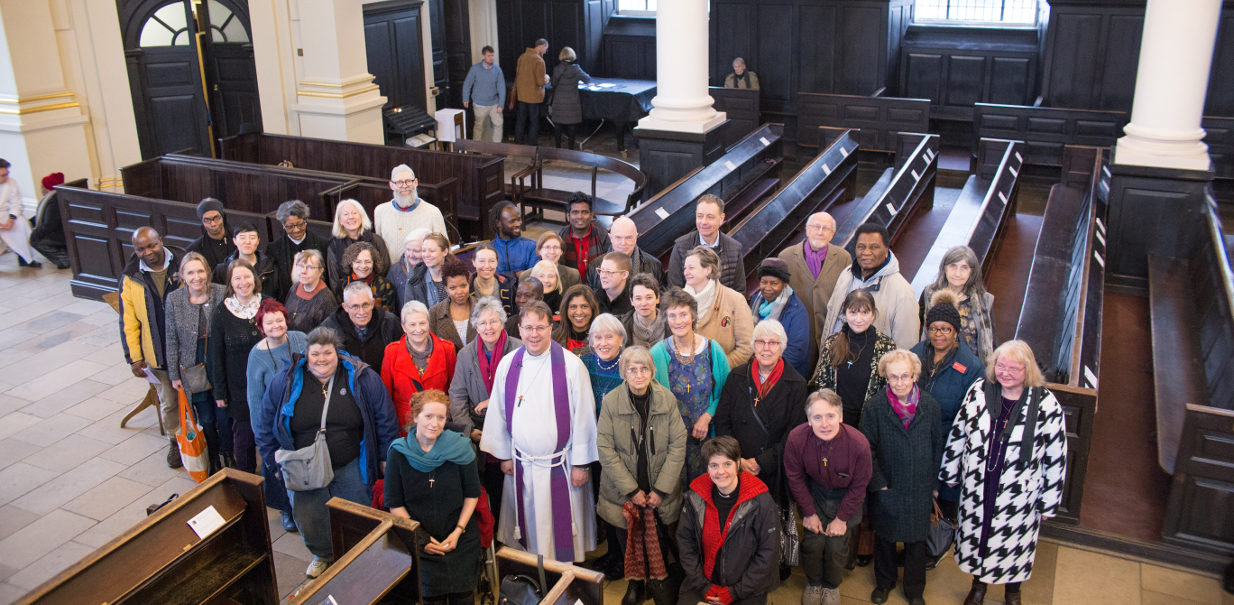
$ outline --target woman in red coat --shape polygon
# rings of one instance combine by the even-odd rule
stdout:
[[[447,391],[453,376],[456,363],[456,349],[450,341],[440,338],[429,330],[429,311],[422,302],[412,300],[406,303],[401,311],[401,322],[406,336],[386,346],[381,371],[381,378],[391,395],[400,427],[405,427],[411,419],[410,398],[417,392],[434,389]]]

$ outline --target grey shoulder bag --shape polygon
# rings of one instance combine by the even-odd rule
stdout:
[[[182,367],[180,372],[182,384],[189,395],[210,391],[212,386],[209,380],[205,363],[199,363],[192,366],[186,367]],[[208,349],[209,327],[208,322],[201,321],[201,316],[204,312],[204,305],[198,305],[198,310],[199,324],[205,323],[207,327],[206,334],[206,341],[204,358],[208,359]]]
[[[332,376],[329,382],[321,416],[320,428],[312,444],[303,448],[292,450],[278,449],[275,453],[275,459],[280,468],[286,489],[294,491],[306,491],[324,488],[332,482],[334,474],[326,439],[326,423],[328,410],[333,391],[334,377]]]

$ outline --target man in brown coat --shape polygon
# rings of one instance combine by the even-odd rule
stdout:
[[[544,88],[550,79],[547,73],[543,57],[549,46],[547,39],[537,39],[532,48],[527,48],[519,58],[517,64],[515,82],[515,95],[517,104],[515,144],[536,145],[538,137],[541,105],[544,100]]]
[[[816,361],[818,344],[822,335],[827,305],[837,280],[841,273],[852,264],[852,257],[846,250],[829,242],[836,233],[836,223],[833,217],[824,211],[810,215],[806,225],[806,238],[802,243],[791,245],[780,252],[778,256],[788,264],[790,275],[790,285],[805,306],[811,318],[811,345],[810,352],[811,366]]]

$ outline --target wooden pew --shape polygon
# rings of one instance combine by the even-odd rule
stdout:
[[[1113,146],[1128,120],[1125,112],[1033,106],[1025,106],[976,103],[974,107],[975,115],[975,130],[978,137],[1025,141],[1025,162],[1030,165],[1062,166],[1064,147],[1070,145],[1102,147]]]
[[[713,106],[715,110],[725,112],[729,123],[725,126],[726,130],[722,136],[723,143],[726,148],[739,141],[751,132],[757,129],[761,125],[760,102],[760,90],[734,89],[719,87],[710,87],[708,91],[714,102]]]
[[[899,133],[893,177],[875,185],[859,202],[852,205],[840,216],[836,216],[837,231],[831,243],[845,248],[853,253],[857,228],[869,221],[885,226],[894,242],[911,215],[919,208],[925,210],[932,208],[938,162],[939,136],[930,134]]]
[[[371,507],[334,497],[327,502],[331,519],[332,545],[335,562],[320,576],[302,589],[290,600],[289,605],[305,605],[335,602],[339,604],[398,603],[417,603],[420,598],[420,566],[416,535],[419,523]]]
[[[756,273],[760,261],[775,255],[801,234],[805,223],[811,214],[825,210],[841,199],[852,199],[855,191],[858,143],[855,131],[846,130],[831,138],[833,142],[807,164],[782,187],[733,227],[728,234],[741,244],[745,253],[744,262],[748,272],[747,278]]]
[[[825,144],[820,140],[819,126],[846,129],[859,129],[858,140],[862,150],[889,153],[897,151],[898,132],[929,132],[930,100],[881,96],[881,90],[874,96],[847,95],[797,92],[798,125],[796,134],[798,147],[816,148]]]
[[[726,201],[726,208],[730,203],[744,204],[741,199],[758,199],[772,191],[779,182],[779,170],[782,160],[781,140],[783,125],[773,123],[764,125],[734,145],[722,156],[710,164],[690,172],[632,211],[628,216],[637,225],[640,248],[657,257],[664,257],[669,253],[675,239],[692,229],[694,224],[694,204],[698,197],[708,193],[718,195]]]
[[[501,157],[471,155],[411,148],[259,133],[252,133],[220,139],[220,156],[225,159],[271,165],[290,160],[294,167],[367,177],[383,183],[388,182],[391,169],[398,164],[406,164],[414,170],[422,187],[435,184],[456,203],[448,209],[460,221],[458,227],[464,239],[481,239],[492,234],[491,226],[487,225],[488,208],[503,199],[504,161]],[[446,214],[447,208],[433,201]],[[452,178],[458,179],[452,186],[447,181]],[[386,200],[390,199],[387,185]]]
[[[277,605],[279,601],[261,477],[228,468],[216,474],[21,598],[21,605],[70,605],[180,603],[235,603]],[[221,518],[221,525],[201,538],[187,522],[211,509]]]
[[[1163,531],[1165,541],[1226,556],[1234,547],[1234,527],[1229,524],[1231,487],[1234,483],[1234,453],[1229,444],[1234,442],[1234,276],[1214,198],[1210,197],[1194,230],[1193,247],[1173,260],[1150,255],[1149,265],[1154,383],[1158,415],[1158,437],[1162,466],[1173,474]]]
[[[546,582],[550,587],[542,587],[545,591],[545,597],[540,601],[541,605],[553,605],[559,602],[568,603],[581,603],[585,605],[603,605],[604,573],[545,558],[543,562]],[[513,574],[525,575],[532,578],[538,578],[537,556],[507,547],[503,547],[497,552],[498,566],[502,575]]]
[[[1029,343],[1046,378],[1048,387],[1059,399],[1065,415],[1069,455],[1060,520],[1073,523],[1078,522],[1093,422],[1097,409],[1098,372],[1100,368],[1101,314],[1106,250],[1104,222],[1109,189],[1108,150],[1091,147],[1067,146],[1062,159],[1064,181],[1051,188],[1026,287],[1025,295],[1014,337]]]
[[[919,295],[937,278],[936,270],[948,249],[965,244],[976,252],[984,274],[988,274],[993,256],[1008,218],[1015,215],[1019,175],[1023,166],[1022,142],[990,139],[982,139],[976,162],[976,172],[967,181],[930,249],[920,264],[912,283],[915,292]]]

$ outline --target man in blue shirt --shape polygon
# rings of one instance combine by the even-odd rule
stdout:
[[[522,218],[519,209],[510,201],[503,201],[494,205],[491,212],[491,221],[496,236],[492,242],[498,256],[497,272],[516,274],[531,267],[540,260],[536,250],[536,242],[521,236]]]
[[[473,65],[466,76],[463,86],[463,102],[464,108],[472,107],[474,116],[473,140],[482,141],[501,142],[503,137],[503,111],[506,95],[506,85],[501,67],[494,63],[495,55],[494,50],[490,45],[482,48],[483,60]]]

